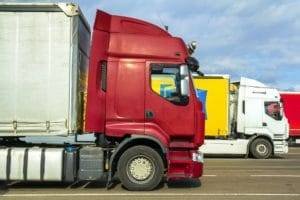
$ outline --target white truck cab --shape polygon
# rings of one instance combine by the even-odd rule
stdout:
[[[280,100],[280,95],[277,89],[268,86],[258,81],[251,79],[242,77],[239,82],[235,82],[231,83],[229,99],[229,116],[228,118],[230,127],[229,129],[228,137],[218,138],[207,137],[205,141],[205,145],[200,148],[205,154],[209,154],[252,155],[253,157],[262,159],[270,157],[272,155],[286,154],[288,151],[288,144],[287,144],[289,125],[287,119],[284,114],[282,104]],[[213,96],[208,96],[214,92],[208,89],[207,94],[207,104]],[[225,76],[220,74],[219,78],[223,78]],[[214,78],[218,78],[215,74]],[[210,114],[208,109],[208,115]]]
[[[287,148],[286,139],[288,139],[288,123],[287,119],[284,114],[282,104],[280,101],[280,95],[277,89],[273,88],[267,86],[262,83],[255,80],[242,77],[240,83],[238,93],[237,125],[237,132],[243,133],[247,136],[254,136],[258,137],[262,136],[267,138],[271,141],[273,141],[273,153],[276,154],[287,153]],[[257,151],[261,152],[266,151],[266,147],[263,143],[257,146]]]

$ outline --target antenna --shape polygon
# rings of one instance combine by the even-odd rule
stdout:
[[[73,0],[71,1],[77,5],[79,5],[79,0]]]
[[[164,24],[159,12],[156,10],[156,13],[159,19],[161,26],[165,28],[164,29],[168,32],[169,28],[170,27]]]

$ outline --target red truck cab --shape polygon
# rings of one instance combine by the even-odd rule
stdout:
[[[299,141],[300,143],[300,92],[280,92],[281,99],[283,104],[284,111],[289,123],[289,137],[291,142]]]
[[[166,31],[152,24],[136,19],[108,14],[102,11],[97,11],[92,38],[88,78],[87,102],[85,120],[85,132],[93,133],[97,136],[99,144],[108,146],[118,144],[110,159],[110,178],[117,172],[124,186],[131,190],[144,190],[153,189],[162,179],[162,174],[166,174],[168,179],[189,178],[199,178],[202,174],[203,155],[197,149],[203,144],[204,136],[204,115],[201,111],[201,104],[196,96],[189,70],[195,68],[194,64],[190,62],[188,50],[182,39],[172,36]],[[173,76],[176,83],[176,90],[170,98],[166,98],[154,91],[151,84],[152,80],[155,76],[165,74]]]

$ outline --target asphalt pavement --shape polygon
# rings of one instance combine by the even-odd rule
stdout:
[[[300,200],[300,147],[291,147],[288,154],[280,157],[264,160],[247,159],[239,158],[206,158],[205,163],[204,176],[199,180],[187,180],[161,184],[159,188],[154,191],[148,192],[130,192],[123,189],[121,185],[117,183],[112,189],[107,190],[104,183],[86,182],[75,183],[70,185],[57,183],[21,183],[17,182],[9,183],[6,187],[2,186],[0,190],[0,200],[33,200],[37,199],[54,200],[64,200],[68,199],[77,200],[89,200],[102,199],[115,200],[126,199],[130,200],[147,199],[174,199],[187,200],[191,199],[212,200],[234,199],[243,200],[259,200],[263,199],[282,200]]]

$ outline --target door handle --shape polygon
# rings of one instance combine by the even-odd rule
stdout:
[[[146,109],[145,114],[146,119],[153,119],[154,117],[154,113],[152,111],[148,110],[147,111]]]
[[[268,123],[264,122],[263,121],[262,126],[267,126],[267,124]]]

